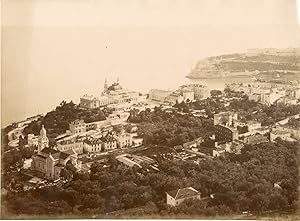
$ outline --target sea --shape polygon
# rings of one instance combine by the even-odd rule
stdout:
[[[185,77],[194,67],[198,61],[206,57],[234,53],[245,53],[248,48],[275,47],[285,48],[294,39],[290,36],[297,36],[294,29],[289,30],[276,28],[274,33],[264,26],[260,30],[261,35],[257,35],[257,28],[250,28],[245,26],[241,28],[229,27],[163,27],[96,27],[92,26],[76,27],[39,26],[35,27],[27,26],[3,27],[1,38],[3,42],[1,91],[2,95],[1,126],[6,125],[40,113],[44,114],[54,109],[62,100],[79,102],[80,96],[88,93],[99,97],[106,77],[111,84],[118,78],[123,87],[144,93],[148,93],[150,89],[156,88],[161,89],[174,89],[183,84],[193,82],[205,84],[211,89],[221,89],[228,83],[245,82],[249,79],[235,77],[216,79],[196,79],[190,80]],[[251,39],[251,41],[240,41],[240,39]]]
[[[236,76],[232,76],[234,77],[229,77],[205,79],[190,79],[191,84],[192,83],[196,83],[208,86],[209,89],[212,90],[222,90],[225,88],[226,84],[239,83],[250,83],[255,81],[256,80],[252,77],[246,76],[240,76],[242,77]]]

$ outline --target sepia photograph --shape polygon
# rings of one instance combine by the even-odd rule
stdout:
[[[149,219],[248,220],[300,220],[299,183],[300,115],[300,0],[1,0],[1,7],[1,219]]]

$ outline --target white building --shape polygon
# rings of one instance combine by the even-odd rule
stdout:
[[[280,103],[292,105],[296,105],[298,102],[298,100],[296,98],[292,97],[282,97],[276,102]]]
[[[281,138],[282,140],[289,141],[296,141],[295,139],[291,137],[291,133],[287,131],[281,130],[272,130],[270,133],[270,141],[273,142],[274,142],[276,138]]]
[[[119,81],[118,79],[116,83],[115,81],[112,85],[108,86],[107,82],[105,79],[104,89],[102,93],[102,96],[104,96],[108,98],[108,101],[110,104],[114,104],[133,103],[137,103],[139,100],[139,93],[134,91],[132,91],[125,89],[120,85]],[[107,100],[106,98],[100,98],[103,100]]]
[[[97,139],[89,138],[85,140],[84,141],[84,152],[87,153],[95,153],[100,152],[102,151],[103,141],[99,138]]]
[[[30,146],[38,146],[38,144],[39,136],[35,136],[34,134],[28,134],[28,139],[27,139],[29,147]]]
[[[273,104],[279,99],[280,99],[280,98],[285,96],[285,93],[283,92],[269,92],[271,93],[261,94],[261,103],[268,105],[272,105]]]
[[[117,148],[117,143],[116,139],[112,136],[111,135],[107,135],[104,137],[98,138],[94,138],[90,137],[85,140],[84,141],[84,152],[91,153],[96,153],[98,152],[112,150]]]
[[[167,205],[173,206],[177,206],[181,204],[184,200],[191,199],[201,199],[201,193],[192,187],[189,187],[185,188],[166,192],[167,201]]]
[[[84,96],[80,98],[80,106],[88,109],[91,109],[100,107],[100,103],[99,99],[93,96],[94,95],[89,95],[85,94]]]
[[[78,140],[75,138],[76,139],[65,140],[58,142],[57,143],[57,150],[62,151],[60,152],[68,151],[73,149],[77,154],[82,154],[84,149],[84,146],[83,141]]]
[[[237,121],[238,117],[237,113],[232,112],[228,111],[227,112],[223,112],[216,114],[214,114],[214,125],[222,124],[227,125],[233,125],[234,122]]]
[[[117,147],[120,148],[131,147],[132,145],[132,137],[130,133],[127,133],[123,130],[121,133],[117,134],[114,135],[115,140],[116,138],[117,143]]]
[[[72,134],[77,134],[81,133],[86,132],[86,123],[82,120],[78,120],[78,119],[74,121],[69,124],[69,129]]]
[[[280,125],[282,126],[278,126],[272,129],[272,132],[276,131],[280,131],[290,134],[291,137],[294,138],[298,140],[300,140],[300,129],[298,128],[292,128],[287,125]]]
[[[104,85],[104,89],[100,97],[95,97],[92,95],[87,95],[87,94],[80,98],[80,106],[86,108],[91,109],[105,106],[109,105],[118,104],[133,103],[137,103],[141,100],[144,100],[141,98],[140,100],[139,97],[140,97],[138,92],[132,91],[122,88],[118,80],[111,85],[109,87],[106,79],[105,81]]]
[[[101,120],[103,121],[99,121],[88,123],[86,123],[86,131],[95,130],[100,130],[106,126],[110,125],[110,123],[106,120]]]
[[[114,125],[124,124],[127,120],[129,118],[130,114],[129,112],[119,111],[115,111],[107,117],[106,122],[107,124]]]
[[[256,121],[248,121],[247,124],[248,130],[251,134],[254,130],[261,128],[261,123]]]
[[[194,83],[196,84],[189,84],[183,85],[179,88],[184,91],[185,90],[189,90],[194,92],[194,99],[199,100],[208,98],[210,95],[210,91],[208,87],[204,85],[198,84]]]
[[[155,101],[157,102],[164,103],[166,98],[167,97],[172,93],[171,91],[156,89],[151,89],[149,93],[149,100]]]
[[[257,128],[253,130],[253,134],[259,134],[264,135],[270,132],[270,128],[268,127],[260,127],[262,128]]]
[[[132,138],[133,147],[141,146],[143,143],[143,138],[133,137]]]

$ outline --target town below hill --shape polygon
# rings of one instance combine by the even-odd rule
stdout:
[[[295,214],[298,196],[298,177],[300,130],[300,85],[296,82],[278,82],[257,80],[253,83],[228,84],[224,90],[209,90],[207,86],[195,83],[180,86],[174,91],[158,89],[150,89],[148,96],[123,88],[118,80],[110,85],[105,81],[103,91],[99,96],[83,95],[78,103],[63,101],[53,110],[45,114],[31,117],[2,129],[2,213],[10,217],[81,218],[136,218],[147,217],[167,218],[178,217],[182,218],[199,217],[216,218],[237,217],[241,219],[257,219],[275,214]],[[231,55],[220,59],[231,59],[238,55]],[[287,59],[292,67],[296,65]],[[248,57],[239,57],[244,60]]]

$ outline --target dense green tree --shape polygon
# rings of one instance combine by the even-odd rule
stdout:
[[[260,214],[270,210],[278,212],[291,211],[295,208],[297,198],[298,178],[298,164],[297,151],[299,143],[277,140],[276,143],[268,143],[256,145],[247,145],[240,155],[232,156],[210,160],[203,160],[196,164],[191,161],[163,160],[158,164],[159,172],[148,167],[142,169],[128,167],[118,162],[112,155],[103,163],[94,163],[91,168],[91,173],[87,174],[75,172],[72,180],[62,187],[51,186],[25,192],[9,193],[5,200],[8,210],[15,214],[28,214],[32,215],[43,214],[62,214],[64,209],[67,213],[72,211],[83,216],[96,215],[103,216],[108,213],[134,215],[139,215],[139,210],[146,210],[148,215],[160,215],[182,217],[199,216],[222,216],[230,214],[239,214],[243,211],[250,211],[256,214]],[[188,200],[174,208],[168,208],[165,201],[166,197],[165,192],[191,186],[201,192],[201,197],[206,200]],[[280,187],[274,188],[276,182]],[[19,182],[15,179],[14,186]],[[213,194],[213,198],[208,197]],[[26,207],[35,207],[29,209]]]
[[[169,113],[164,111],[157,106],[153,112],[147,110],[139,112],[132,111],[128,120],[130,122],[139,123],[138,128],[138,135],[144,138],[144,144],[152,144],[168,146],[172,146],[182,144],[186,142],[191,141],[200,136],[204,137],[209,135],[213,133],[213,126],[212,121],[208,121],[207,119],[203,118],[196,117],[190,114],[186,115],[182,115],[178,113]]]
[[[54,138],[59,135],[65,132],[69,127],[69,123],[77,119],[81,119],[88,123],[96,121],[101,121],[106,119],[106,116],[112,112],[112,109],[108,109],[101,110],[98,108],[89,110],[80,108],[79,106],[73,103],[73,101],[68,102],[62,101],[59,106],[56,107],[55,110],[49,112],[43,117],[36,121],[31,122],[28,126],[25,127],[24,132],[26,134],[32,133],[38,135],[42,124],[44,124],[47,130],[47,133],[49,140]]]

